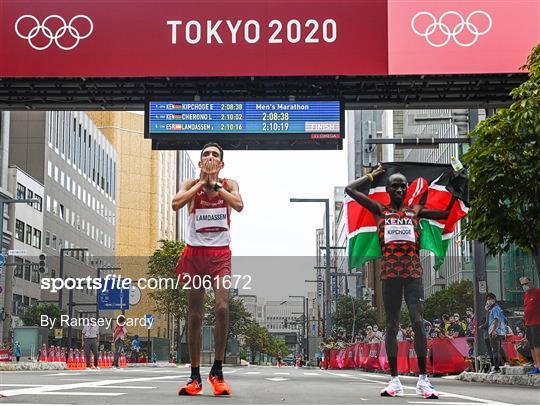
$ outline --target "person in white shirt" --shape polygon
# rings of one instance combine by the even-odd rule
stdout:
[[[98,362],[98,351],[99,331],[99,327],[95,323],[91,324],[84,325],[82,332],[82,344],[84,349],[87,369],[91,369],[91,357],[90,353],[92,352],[94,356],[94,368],[99,369]]]

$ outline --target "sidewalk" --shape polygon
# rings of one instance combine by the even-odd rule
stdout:
[[[22,361],[20,362],[0,362],[0,371],[29,371],[52,370],[66,370],[67,366],[65,362],[40,362]]]
[[[540,387],[540,375],[527,376],[527,372],[533,368],[525,367],[503,367],[500,374],[492,374],[469,372],[462,372],[456,379],[466,382],[476,382],[496,384],[507,385],[516,385]]]

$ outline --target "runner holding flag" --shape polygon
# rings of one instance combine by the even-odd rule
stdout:
[[[420,261],[421,241],[419,219],[427,219],[435,221],[448,219],[457,200],[455,196],[451,197],[444,209],[427,208],[428,196],[428,182],[422,178],[416,178],[409,188],[406,177],[392,168],[393,173],[386,177],[384,192],[377,187],[374,192],[369,186],[373,183],[377,184],[385,170],[380,164],[375,170],[350,184],[345,190],[347,194],[371,214],[374,227],[366,226],[363,231],[376,233],[378,243],[376,248],[374,242],[364,239],[360,245],[364,251],[358,264],[382,255],[381,273],[383,302],[386,316],[387,331],[385,341],[392,380],[381,392],[381,396],[403,396],[404,392],[397,371],[397,337],[402,299],[404,295],[414,332],[415,350],[417,354],[420,374],[416,389],[417,393],[425,398],[438,399],[439,395],[427,378],[426,370],[427,340],[423,325],[424,304],[422,277],[423,270]],[[349,232],[351,228],[351,208],[347,204]],[[358,248],[348,251],[351,257],[358,257]],[[357,212],[355,220],[363,219],[367,213]]]

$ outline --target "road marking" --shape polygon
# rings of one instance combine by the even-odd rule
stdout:
[[[244,374],[248,375],[252,375],[261,374],[261,372],[256,372],[252,371],[254,372],[247,372]]]
[[[305,372],[304,375],[309,376],[320,376],[320,374],[318,373],[313,373]]]
[[[45,393],[40,393],[40,395],[59,395],[63,396],[67,395],[78,396],[118,396],[127,394],[125,393],[119,393],[113,392],[115,393],[107,392],[43,392]]]
[[[478,403],[473,403],[453,402],[445,402],[435,401],[431,402],[427,401],[408,401],[409,404],[413,404],[432,405],[452,405],[469,406],[478,405]]]
[[[451,397],[477,402],[490,404],[500,406],[509,406],[512,404],[501,402],[491,400],[479,398],[463,395],[456,394],[448,392],[443,392],[439,391],[439,395]],[[354,379],[363,380],[369,382],[380,384],[384,382],[377,380],[358,377],[351,377]],[[328,374],[342,377],[347,374],[342,374],[325,371]],[[403,388],[416,390],[416,388],[412,386],[403,385]],[[350,376],[346,376],[350,378]]]
[[[157,389],[157,387],[153,386],[133,386],[115,385],[96,385],[96,387],[103,388],[125,389]]]
[[[290,373],[288,372],[276,372],[273,374],[278,375],[290,375]]]
[[[288,378],[276,377],[274,378],[265,378],[266,380],[278,382],[281,381],[285,381],[289,380]]]
[[[0,387],[6,386],[11,387],[33,387],[50,386],[48,385],[27,384],[18,384],[14,383],[12,384],[0,384]],[[55,385],[50,385],[53,386]]]
[[[47,394],[50,392],[75,389],[95,387],[101,385],[117,384],[137,382],[156,381],[162,379],[176,379],[182,377],[182,375],[172,375],[170,376],[149,377],[116,379],[108,379],[100,381],[95,381],[56,385],[52,385],[32,388],[16,389],[6,390],[0,391],[0,395],[6,396],[29,395]]]
[[[225,369],[224,370],[223,372],[229,374],[235,373],[239,370],[236,369],[236,370],[229,371]]]

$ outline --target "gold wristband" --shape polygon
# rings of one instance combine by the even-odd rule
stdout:
[[[370,173],[367,174],[367,175],[371,182],[375,181],[374,180],[374,178],[372,174]]]

